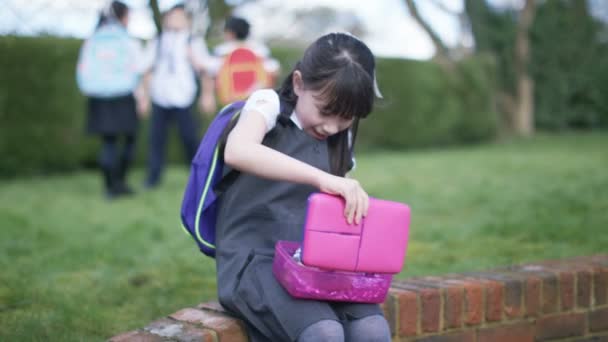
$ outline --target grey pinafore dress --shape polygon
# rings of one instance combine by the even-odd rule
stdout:
[[[307,185],[267,180],[242,172],[220,197],[216,231],[216,253],[218,298],[224,307],[246,321],[251,341],[295,341],[304,328],[321,320],[332,320],[345,321],[383,313],[377,304],[367,304],[325,302],[292,298],[276,280],[272,272],[272,265],[275,243],[279,240],[301,241],[308,196],[317,189]],[[278,121],[276,127],[265,136],[263,144],[325,171],[329,170],[327,142],[318,141],[297,127],[283,115]]]

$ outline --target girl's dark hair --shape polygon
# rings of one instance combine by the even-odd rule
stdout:
[[[128,14],[129,9],[127,5],[120,1],[112,1],[111,7],[114,15],[116,19],[121,20]]]
[[[238,17],[232,17],[226,18],[224,30],[225,31],[233,32],[237,40],[244,40],[248,37],[250,29],[250,24],[245,19]]]
[[[120,1],[114,0],[105,10],[100,13],[100,16],[97,24],[97,28],[98,28],[107,23],[113,19],[117,20],[121,20],[128,14],[129,10],[128,6],[124,3]]]
[[[293,73],[297,70],[301,72],[304,88],[319,92],[319,101],[325,105],[319,109],[322,115],[335,115],[348,119],[354,119],[353,123],[351,128],[329,137],[328,142],[331,173],[336,175],[343,176],[352,168],[352,153],[358,128],[359,120],[366,117],[372,110],[375,96],[374,87],[375,59],[369,48],[360,40],[350,34],[342,33],[331,33],[321,37],[308,47],[303,56],[277,91],[281,101],[281,115],[285,117],[291,115],[297,102],[297,97],[293,88]],[[349,139],[349,130],[352,136]]]

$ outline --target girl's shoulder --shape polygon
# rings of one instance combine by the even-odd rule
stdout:
[[[266,122],[267,132],[274,128],[278,116],[280,112],[280,102],[279,97],[275,90],[271,89],[259,89],[252,93],[247,100],[243,108],[243,113],[250,111],[255,111],[263,115]]]

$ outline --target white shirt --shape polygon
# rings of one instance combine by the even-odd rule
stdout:
[[[276,126],[277,117],[280,113],[280,102],[278,94],[273,89],[261,89],[252,93],[244,105],[241,115],[247,115],[253,111],[261,113],[266,123],[266,134]],[[302,131],[302,126],[294,110],[290,116],[290,120]],[[348,137],[350,146],[352,143],[352,133],[349,128]],[[355,170],[356,162],[354,155],[352,159],[353,163],[353,168],[350,170]]]
[[[196,75],[190,60],[188,50],[191,49],[193,58],[200,64],[206,64],[209,58],[207,47],[203,39],[197,37],[193,39],[188,31],[164,31],[161,36],[148,44],[143,64],[146,69],[153,69],[150,91],[152,102],[163,107],[187,107],[192,104],[197,94]],[[160,48],[158,45],[160,39]]]
[[[273,129],[275,127],[277,118],[280,113],[280,103],[278,95],[273,89],[261,89],[253,92],[247,100],[242,111],[243,116],[252,111],[256,111],[262,115],[266,123],[266,133]],[[292,122],[295,115],[295,111],[292,115]],[[295,124],[301,129],[299,122]]]

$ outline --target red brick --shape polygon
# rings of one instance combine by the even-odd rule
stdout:
[[[394,288],[409,290],[415,292],[419,295],[421,312],[421,332],[438,332],[441,327],[441,290],[436,288],[426,287],[413,283],[409,281],[401,281],[392,283]]]
[[[483,288],[480,284],[474,283],[469,283],[465,285],[465,323],[469,325],[474,325],[481,324],[483,320],[483,294],[484,296]]]
[[[462,316],[463,312],[464,300],[464,289],[461,287],[450,287],[445,289],[445,307],[444,314],[445,324],[446,328],[460,328],[462,325]]]
[[[204,328],[200,328],[189,325],[185,325],[183,332],[178,335],[177,338],[178,341],[189,341],[212,342],[217,342],[221,340],[217,337],[217,333],[212,330]],[[241,342],[245,342],[247,341],[246,337],[242,337],[246,339],[238,340],[230,340],[228,341]]]
[[[415,292],[400,290],[396,290],[395,294],[399,313],[399,321],[398,325],[399,329],[399,336],[415,336],[418,331],[418,317],[420,311],[418,305],[418,296]]]
[[[558,289],[558,278],[556,274],[564,265],[560,263],[559,264],[554,261],[550,261],[548,262],[535,264],[516,266],[513,269],[523,274],[527,274],[541,279],[541,311],[546,314],[558,312],[559,308],[559,301],[560,295]]]
[[[592,276],[590,270],[581,270],[577,272],[577,283],[576,287],[577,291],[577,307],[582,308],[586,308],[590,307],[591,301],[591,284],[592,286],[591,278]]]
[[[163,318],[152,322],[142,329],[155,335],[172,338],[180,334],[184,329],[185,322],[181,322],[168,318]]]
[[[496,270],[490,273],[480,273],[480,276],[489,279],[497,281],[503,284],[504,290],[504,308],[503,306],[504,313],[507,318],[516,318],[521,317],[524,313],[523,298],[525,282],[529,276],[524,273],[513,272],[507,269],[503,269],[501,270]]]
[[[463,332],[459,332],[430,336],[415,340],[415,342],[475,342],[475,331],[465,331]]]
[[[540,307],[541,299],[541,279],[530,275],[526,282],[525,293],[524,302],[525,300],[526,313],[526,317],[534,317],[539,315],[541,306]]]
[[[589,329],[593,332],[608,331],[608,308],[604,308],[589,312]]]
[[[514,318],[521,317],[524,312],[522,301],[523,303],[523,286],[522,282],[518,281],[507,281],[505,284],[505,303],[504,307],[505,315],[509,318]]]
[[[462,319],[464,303],[464,289],[462,284],[457,284],[444,277],[438,277],[430,276],[428,277],[414,278],[409,280],[408,283],[411,283],[426,287],[440,289],[443,299],[443,317],[444,321],[443,328],[446,329],[458,328],[462,326]]]
[[[485,306],[485,318],[487,322],[499,321],[502,319],[504,295],[504,286],[501,282],[487,279],[488,274],[478,273],[470,273],[466,275],[466,280],[479,282],[484,288]]]
[[[570,337],[583,336],[585,328],[585,318],[583,313],[574,313],[572,314],[566,314],[543,317],[537,320],[537,338],[541,340],[544,339],[553,339]]]
[[[495,321],[499,321],[502,319],[503,303],[503,297],[504,293],[503,286],[500,282],[490,281],[486,285],[486,307],[485,305],[486,313],[486,320],[489,322]]]
[[[479,280],[464,280],[462,276],[452,275],[449,279],[445,280],[446,283],[455,285],[462,286],[464,290],[463,306],[464,314],[464,323],[468,325],[477,325],[482,323],[484,313],[483,309],[484,305],[484,288],[482,284]]]
[[[573,273],[576,279],[573,291],[578,303],[578,307],[589,307],[594,304],[594,293],[591,292],[594,287],[594,282],[599,280],[600,284],[603,280],[601,275],[602,271],[608,272],[608,264],[602,264],[601,260],[593,257],[577,257],[575,258],[546,262],[547,267],[557,271],[561,274],[568,273]],[[562,305],[562,310],[569,310],[568,307],[575,299],[570,302],[569,293],[564,293],[563,287],[566,286],[566,291],[570,291],[569,284],[565,284],[560,280],[560,287],[562,287],[561,295]],[[600,301],[604,299],[606,294],[600,290],[598,294],[600,295]],[[602,298],[602,294],[604,294],[604,298]],[[565,303],[566,308],[563,307]]]
[[[391,334],[391,336],[395,336],[397,327],[397,322],[398,316],[397,312],[398,308],[398,305],[396,297],[395,290],[389,289],[389,292],[384,302],[380,305],[383,311],[386,320],[387,320]]]
[[[557,277],[553,274],[548,274],[542,277],[542,312],[546,314],[549,313],[553,313],[558,311],[558,298],[559,298]]]
[[[422,312],[421,327],[423,332],[436,332],[440,330],[440,320],[441,304],[440,291],[435,289],[425,289],[420,292],[420,296]]]
[[[560,295],[561,303],[561,311],[569,311],[574,308],[575,294],[575,277],[574,273],[570,272],[561,272],[559,275]]]
[[[167,318],[163,318],[155,321],[146,326],[144,330],[152,334],[160,336],[166,339],[185,341],[192,341],[215,342],[217,341],[217,334],[212,330],[192,325],[179,321]]]
[[[164,341],[162,337],[142,331],[130,331],[110,338],[109,342],[159,342]]]
[[[521,342],[530,342],[534,341],[535,333],[534,325],[532,323],[524,322],[525,323],[520,323],[508,325],[502,325],[490,328],[480,329],[478,331],[478,342],[510,342],[514,341]]]
[[[608,269],[599,269],[594,275],[594,289],[595,305],[598,306],[608,304]]]
[[[232,317],[214,312],[203,311],[191,308],[185,308],[169,316],[177,320],[200,324],[215,331],[219,336],[219,340],[230,341],[246,341],[247,334],[242,322]]]

